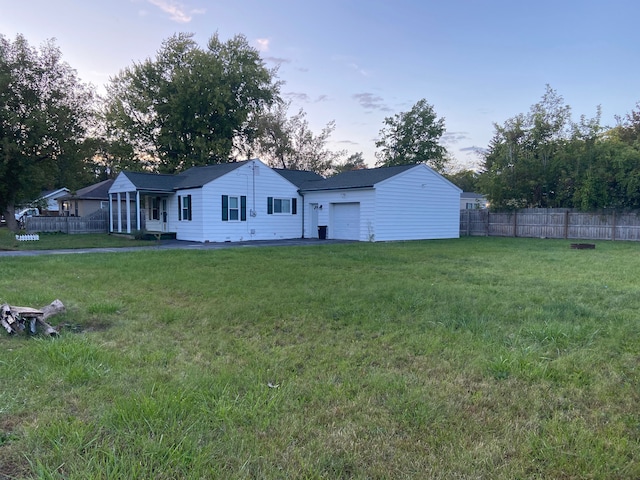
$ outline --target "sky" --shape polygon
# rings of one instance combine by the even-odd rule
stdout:
[[[34,48],[53,38],[63,54],[63,60],[76,69],[81,80],[104,92],[104,85],[126,67],[154,56],[164,40],[178,32],[190,32],[202,47],[215,32],[223,42],[240,33],[258,50],[268,67],[278,67],[277,78],[283,82],[281,95],[291,102],[291,116],[303,108],[316,135],[332,120],[336,125],[328,147],[353,154],[361,151],[368,166],[375,166],[375,144],[385,119],[407,111],[424,98],[445,121],[446,131],[442,141],[459,167],[474,168],[482,161],[479,152],[488,147],[496,127],[517,114],[528,112],[550,85],[572,109],[573,119],[595,117],[599,105],[602,109],[601,125],[614,126],[616,117],[629,113],[640,100],[640,37],[637,32],[640,4],[637,0],[326,0],[23,0],[0,0],[0,34],[12,40],[21,33]]]

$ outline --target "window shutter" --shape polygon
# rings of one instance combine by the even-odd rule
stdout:
[[[292,198],[291,203],[291,213],[294,215],[298,214],[297,213],[297,198]]]
[[[178,220],[182,220],[181,199],[183,198],[180,196],[178,196]]]
[[[187,211],[188,216],[188,220],[191,221],[192,219],[192,196],[190,195],[187,196],[188,200],[188,213]]]
[[[273,197],[268,197],[267,200],[267,213],[269,214],[273,214]]]
[[[246,216],[246,196],[241,196],[241,205],[240,220],[242,221],[246,221],[247,217]]]
[[[228,221],[228,196],[226,195],[222,195],[222,221]]]

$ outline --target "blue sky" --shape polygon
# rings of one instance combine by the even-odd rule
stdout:
[[[572,0],[323,0],[109,0],[0,0],[0,33],[12,39],[21,32],[34,47],[53,37],[67,62],[78,71],[80,78],[99,87],[123,68],[154,55],[163,40],[177,32],[192,32],[202,46],[215,31],[223,41],[241,33],[260,51],[268,66],[278,66],[283,96],[292,101],[291,115],[303,108],[314,131],[318,133],[332,119],[337,125],[331,139],[331,148],[363,153],[368,165],[375,165],[375,141],[386,117],[408,110],[424,97],[445,120],[447,131],[443,142],[461,166],[479,161],[475,151],[488,146],[496,124],[525,111],[540,99],[549,83],[572,108],[574,121],[581,115],[593,117],[601,104],[603,125],[614,125],[614,116],[629,113],[640,99],[640,37],[637,33],[640,4],[637,0],[582,1]]]

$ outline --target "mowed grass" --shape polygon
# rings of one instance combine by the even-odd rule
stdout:
[[[0,251],[31,250],[70,249],[104,247],[109,248],[113,248],[137,246],[150,246],[154,245],[154,241],[144,240],[135,240],[126,236],[102,234],[84,234],[70,235],[62,233],[40,233],[38,241],[17,241],[15,232],[10,231],[6,226],[0,227]]]
[[[571,250],[569,241],[464,237],[458,240],[197,251],[149,251],[1,259],[0,302],[40,307],[59,297],[69,311],[51,322],[63,328],[57,339],[0,336],[0,478],[88,479],[175,478],[265,479],[528,478],[640,478],[640,243],[598,242],[595,250]]]

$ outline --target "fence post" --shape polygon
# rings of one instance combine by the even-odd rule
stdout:
[[[612,218],[612,233],[611,237],[612,241],[615,241],[616,239],[616,211],[613,211]]]
[[[518,211],[514,210],[513,219],[513,236],[514,238],[517,237],[517,212]]]
[[[569,223],[569,210],[565,211],[564,220],[564,239],[567,239],[568,237]]]
[[[468,208],[466,212],[467,219],[466,232],[466,236],[470,236],[470,211]]]

